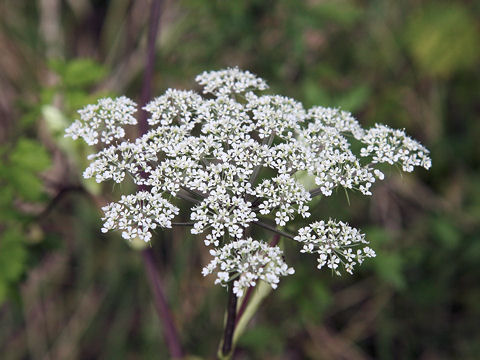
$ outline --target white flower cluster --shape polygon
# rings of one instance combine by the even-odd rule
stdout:
[[[140,191],[134,195],[122,196],[119,202],[113,202],[102,208],[105,214],[104,220],[104,224],[101,230],[104,232],[115,229],[122,230],[122,236],[126,239],[133,239],[137,237],[148,242],[151,238],[151,230],[153,230],[158,226],[166,228],[171,227],[171,220],[179,213],[179,209],[171,204],[158,193],[154,194],[146,191]]]
[[[88,145],[96,145],[99,141],[105,144],[110,144],[116,139],[124,138],[125,134],[124,125],[134,125],[138,123],[133,115],[136,111],[137,105],[131,100],[123,96],[116,99],[104,98],[99,100],[97,104],[87,106],[79,112],[81,120],[76,120],[66,131],[66,135],[76,139],[81,136]]]
[[[221,96],[244,93],[248,90],[265,90],[269,87],[264,80],[247,71],[242,71],[236,68],[227,69],[218,71],[204,72],[196,77],[196,82],[203,86],[205,94],[210,93],[214,95]]]
[[[339,221],[330,220],[327,222],[322,221],[313,223],[299,230],[299,235],[293,239],[303,244],[302,252],[318,254],[318,268],[320,269],[325,265],[338,275],[341,275],[338,269],[339,265],[343,265],[346,271],[351,274],[353,273],[353,268],[357,263],[361,264],[366,257],[375,257],[375,252],[368,246],[355,251],[353,248],[363,244],[368,244],[364,235],[359,232],[359,230],[351,227],[346,223]]]
[[[217,278],[215,283],[226,287],[233,279],[233,291],[238,297],[242,296],[247,288],[255,286],[258,280],[262,280],[269,284],[274,290],[278,286],[280,276],[286,276],[294,273],[294,269],[289,267],[284,261],[282,255],[282,250],[277,247],[272,247],[264,242],[262,242],[248,238],[244,240],[238,240],[231,242],[217,250],[209,250],[214,259],[207,266],[203,268],[202,274],[205,276],[212,273],[217,269]]]
[[[365,136],[361,139],[367,146],[361,149],[361,156],[366,157],[373,156],[372,163],[374,164],[378,163],[399,164],[402,166],[402,170],[408,172],[412,172],[415,166],[421,166],[427,169],[431,167],[431,161],[428,150],[416,141],[406,135],[404,131],[396,129],[392,129],[387,126],[378,124],[373,128],[369,129]]]
[[[354,189],[359,190],[365,195],[371,195],[370,188],[375,181],[374,170],[367,165],[363,165],[350,149],[350,144],[343,133],[350,132],[362,142],[363,136],[363,130],[354,119],[343,112],[322,108],[313,107],[309,112],[306,118],[311,121],[300,133],[302,140],[310,152],[312,164],[310,167],[315,178],[315,182],[325,196],[330,196],[334,188],[341,186],[347,189]]]
[[[283,226],[294,217],[295,210],[305,218],[310,216],[309,208],[307,204],[311,199],[310,193],[301,186],[291,177],[286,174],[281,174],[271,179],[265,179],[255,188],[255,195],[265,200],[259,205],[259,212],[264,215],[268,214],[274,209],[278,209],[275,214],[275,220],[278,226]]]
[[[158,125],[167,126],[175,122],[182,128],[189,130],[193,129],[194,125],[198,121],[194,116],[197,110],[203,102],[203,100],[201,96],[192,91],[185,91],[173,89],[168,89],[165,94],[151,101],[144,109],[152,115],[148,120],[149,125],[154,126]]]
[[[212,230],[206,237],[204,241],[207,246],[212,243],[218,247],[221,239],[226,235],[224,230],[227,230],[228,234],[231,238],[241,238],[243,235],[243,231],[251,222],[256,220],[256,214],[252,211],[250,202],[246,202],[243,198],[230,195],[225,189],[221,188],[211,192],[200,204],[192,209],[191,218],[195,223],[192,233],[199,234],[208,229]]]
[[[177,197],[192,202],[190,217],[193,223],[192,234],[203,234],[205,244],[212,247],[214,259],[203,273],[207,274],[217,270],[222,285],[234,278],[237,296],[260,278],[275,287],[280,276],[290,272],[280,257],[279,247],[268,247],[265,242],[245,238],[245,230],[255,224],[268,228],[273,228],[264,222],[269,216],[280,227],[284,227],[297,216],[310,217],[309,202],[316,195],[330,196],[336,188],[341,187],[371,195],[372,183],[385,177],[376,167],[379,163],[400,164],[405,171],[411,171],[416,166],[431,167],[427,149],[401,132],[381,125],[365,131],[349,112],[317,106],[305,111],[301,103],[286,97],[275,95],[261,95],[258,91],[268,89],[265,81],[248,72],[236,68],[202,73],[196,79],[210,97],[206,98],[193,91],[170,89],[143,107],[150,115],[148,122],[151,129],[136,140],[119,140],[126,134],[121,126],[135,123],[133,116],[136,104],[126,98],[104,99],[80,111],[81,121],[77,120],[67,131],[67,136],[83,138],[90,145],[102,146],[97,153],[90,156],[90,166],[83,172],[86,178],[94,177],[97,182],[112,180],[120,184],[127,176],[143,189],[135,195],[124,196],[120,201],[105,207],[104,230],[119,229],[127,239],[138,237],[148,242],[155,227],[170,227],[179,209],[170,202]],[[319,253],[319,267],[326,265],[337,273],[339,264],[343,264],[347,272],[352,272],[352,266],[375,254],[368,248],[353,253],[349,246],[365,243],[364,237],[343,222],[316,223],[300,230],[297,240],[304,243],[304,251]],[[308,175],[319,187],[312,189],[306,188],[296,178],[298,171]],[[355,154],[349,141],[352,137],[364,146],[359,154]]]
[[[284,138],[290,138],[294,135],[293,131],[298,131],[305,117],[305,111],[302,105],[294,100],[283,96],[258,96],[251,92],[246,94],[247,100],[246,109],[252,112],[252,117],[258,131],[258,136],[263,139],[273,135]]]

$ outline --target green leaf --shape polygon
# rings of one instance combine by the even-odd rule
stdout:
[[[44,170],[50,166],[50,158],[47,151],[41,144],[36,141],[24,138],[21,138],[17,143],[9,158],[9,164],[14,167],[23,169],[33,173],[39,172]]]
[[[0,234],[0,304],[5,298],[9,285],[13,282],[17,281],[24,272],[27,255],[27,253],[21,232],[15,227],[10,227]]]
[[[27,169],[19,167],[12,167],[10,170],[10,175],[9,182],[17,194],[25,200],[30,201],[36,201],[40,200],[43,194],[43,185],[42,181],[38,178],[36,174],[32,172]]]
[[[64,82],[67,87],[83,87],[92,85],[96,83],[104,77],[107,73],[105,68],[101,65],[97,63],[90,59],[76,59],[69,62],[64,70],[63,79]]]
[[[38,173],[44,170],[50,166],[50,158],[48,153],[44,147],[39,143],[31,139],[21,138],[17,143],[9,155],[8,160],[4,166],[0,168],[0,179],[6,182],[6,186],[10,185],[15,191],[19,195],[25,200],[36,201],[40,199],[43,193],[43,183],[38,177]]]

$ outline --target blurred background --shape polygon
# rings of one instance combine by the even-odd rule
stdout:
[[[308,107],[316,104],[350,110],[366,128],[378,122],[402,129],[431,149],[433,168],[428,172],[421,169],[407,175],[392,169],[386,181],[376,184],[371,199],[353,193],[348,203],[343,192],[313,204],[312,219],[338,218],[364,230],[378,256],[366,262],[355,276],[333,277],[329,271],[316,270],[316,258],[299,253],[296,244],[285,243],[286,261],[296,269],[296,275],[283,279],[278,289],[267,298],[239,343],[236,359],[479,359],[480,347],[480,1],[392,0],[319,0],[239,1],[163,0],[152,83],[154,97],[161,94],[169,87],[195,89],[194,76],[203,71],[235,66],[252,71],[267,80],[273,92],[296,98]],[[118,233],[101,234],[100,205],[132,189],[82,180],[88,150],[83,144],[62,138],[64,129],[76,118],[76,110],[102,96],[127,95],[139,102],[145,65],[150,5],[149,0],[40,0],[36,1],[0,0],[0,354],[2,359],[168,359],[160,321],[156,315],[138,246],[127,244]],[[210,259],[201,240],[178,228],[157,234],[152,244],[156,263],[187,354],[213,359],[222,333],[226,289],[213,285],[213,277],[202,278],[201,269]],[[291,230],[304,224],[299,220]]]

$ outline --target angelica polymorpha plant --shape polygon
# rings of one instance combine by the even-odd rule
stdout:
[[[134,140],[125,139],[124,126],[135,124],[136,103],[126,97],[104,99],[79,111],[80,117],[65,132],[74,139],[81,137],[89,144],[96,147],[99,151],[89,156],[90,164],[83,174],[85,178],[95,178],[97,182],[111,180],[120,184],[128,176],[139,186],[139,192],[126,195],[104,207],[103,231],[120,230],[124,239],[150,242],[155,229],[183,225],[191,226],[192,234],[200,234],[212,257],[202,270],[203,275],[215,274],[215,283],[228,288],[230,299],[224,340],[220,354],[227,357],[232,351],[232,339],[236,321],[237,301],[261,280],[275,290],[282,276],[292,275],[295,271],[285,261],[280,247],[268,239],[251,237],[251,226],[259,226],[299,243],[300,251],[317,255],[319,269],[326,267],[339,276],[343,270],[350,274],[367,258],[375,257],[375,253],[362,233],[344,222],[331,219],[313,222],[293,233],[285,227],[297,217],[310,218],[309,204],[315,195],[329,196],[338,187],[370,195],[374,181],[385,179],[378,166],[386,162],[410,173],[417,165],[428,169],[431,165],[428,150],[401,130],[396,130],[382,124],[364,130],[349,112],[318,106],[306,110],[297,100],[278,95],[261,94],[267,87],[267,82],[251,73],[234,68],[220,71],[204,72],[195,78],[203,88],[203,96],[197,92],[171,89],[147,104],[149,131]],[[190,202],[189,224],[174,222],[180,212],[176,198]],[[298,175],[312,179],[316,186],[308,189]],[[352,150],[352,140],[363,144],[357,155]]]

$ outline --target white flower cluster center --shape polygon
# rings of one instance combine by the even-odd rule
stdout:
[[[81,117],[66,130],[66,134],[74,139],[81,137],[90,145],[100,147],[99,151],[89,157],[91,163],[84,173],[85,178],[94,177],[98,183],[109,179],[119,184],[128,175],[141,189],[135,194],[128,195],[105,207],[103,231],[120,229],[124,238],[150,241],[153,229],[171,227],[179,209],[173,202],[180,198],[191,202],[192,234],[204,234],[204,243],[212,248],[213,261],[203,269],[204,276],[216,271],[218,283],[225,286],[232,281],[236,295],[241,296],[247,288],[262,280],[276,288],[280,277],[294,272],[283,261],[281,248],[245,236],[251,225],[256,224],[275,230],[275,225],[263,224],[271,216],[277,227],[285,227],[298,215],[308,219],[310,198],[319,195],[330,196],[335,188],[342,187],[370,195],[373,182],[385,176],[376,166],[381,163],[396,164],[409,173],[417,165],[428,169],[431,165],[428,150],[400,130],[393,130],[381,124],[365,131],[349,112],[316,106],[306,111],[301,104],[293,99],[277,95],[262,95],[258,93],[267,89],[267,82],[251,73],[234,68],[200,74],[195,80],[204,88],[205,97],[193,91],[170,89],[143,107],[149,114],[149,131],[133,141],[125,139],[124,126],[137,124],[133,115],[137,105],[125,97],[102,100],[79,111]],[[341,264],[349,274],[366,257],[372,257],[376,254],[367,246],[354,251],[351,247],[366,244],[364,236],[344,223],[332,221],[316,222],[300,230],[295,239],[303,244],[303,251],[319,254],[319,268],[326,266],[336,273]],[[318,187],[308,190],[297,178],[300,172],[312,178]],[[351,148],[350,138],[364,145],[357,156]]]

